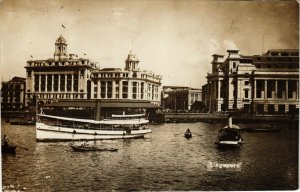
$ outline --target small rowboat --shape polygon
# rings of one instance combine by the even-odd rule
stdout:
[[[109,151],[114,152],[118,150],[118,148],[108,148],[104,147],[104,148],[91,145],[86,144],[84,145],[77,145],[70,143],[69,145],[74,151],[79,152],[97,151]]]
[[[190,132],[186,132],[184,135],[185,138],[188,139],[192,138],[192,133]]]
[[[15,156],[16,152],[16,148],[18,147],[11,145],[3,145],[1,146],[2,152],[2,154],[14,154]]]

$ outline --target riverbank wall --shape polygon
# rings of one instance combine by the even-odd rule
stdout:
[[[228,114],[208,113],[165,113],[164,115],[163,113],[164,122],[169,123],[183,123],[202,121],[200,122],[214,123],[227,122],[228,116]],[[288,122],[293,121],[291,122],[295,123],[299,122],[299,116],[283,115],[259,115],[239,114],[235,114],[237,115],[232,115],[234,123],[246,123],[267,122]]]
[[[149,116],[150,122],[161,123],[191,123],[195,122],[218,123],[222,123],[227,122],[228,114],[214,113],[162,113],[158,114]],[[235,123],[254,123],[265,122],[269,123],[274,122],[281,122],[292,123],[299,126],[299,115],[292,116],[290,115],[265,115],[259,114],[261,115],[241,114],[236,114],[232,116]],[[35,113],[31,112],[22,111],[16,112],[18,111],[3,112],[2,110],[1,115],[1,119],[22,118],[28,118],[35,117]]]

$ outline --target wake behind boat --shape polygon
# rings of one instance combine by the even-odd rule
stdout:
[[[146,119],[144,114],[126,115],[112,115],[111,119],[106,119],[98,121],[89,119],[82,119],[48,115],[44,114],[41,110],[41,112],[38,116],[38,120],[36,124],[36,141],[59,141],[92,140],[115,139],[143,138],[145,134],[151,133],[151,129],[146,126],[149,121]]]

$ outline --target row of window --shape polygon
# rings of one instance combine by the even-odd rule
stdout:
[[[256,67],[259,68],[266,68],[281,69],[298,69],[299,67],[299,65],[297,64],[293,64],[290,63],[286,64],[282,65],[284,64],[257,64]]]
[[[276,105],[272,104],[257,104],[256,107],[256,111],[259,113],[266,113],[264,112],[272,113],[276,113],[283,114],[287,112],[292,112],[296,110],[296,105],[288,105],[280,104]],[[274,108],[277,107],[277,110]]]
[[[59,99],[74,98],[84,98],[84,94],[39,94],[39,98],[44,99]]]
[[[72,91],[72,79],[73,81],[73,91],[78,91],[78,86],[79,84],[78,79],[78,75],[74,75],[73,77],[73,79],[71,74],[66,75],[61,75],[59,79],[59,75],[55,74],[57,75],[35,75],[34,82],[34,89],[37,93],[37,91],[42,91],[42,92],[46,91],[46,87],[47,89],[47,91],[59,91],[57,90],[64,91]],[[40,80],[39,78],[40,76]],[[53,86],[52,84],[53,82]]]
[[[262,91],[266,91],[267,93],[267,98],[283,98],[294,99],[298,96],[296,96],[297,92],[297,81],[293,80],[286,81],[282,80],[277,81],[277,94],[275,93],[276,87],[276,82],[271,80],[271,81],[257,80],[256,85],[256,98],[263,98]],[[265,83],[267,84],[266,86],[267,90],[265,90]],[[287,89],[287,97],[286,94],[286,87]]]
[[[127,73],[93,73],[93,77],[98,78],[96,77],[106,78],[117,77],[121,77],[128,78],[129,76],[129,74]],[[141,77],[142,79],[146,79],[155,80],[159,81],[161,79],[158,77],[156,77],[142,74]],[[137,74],[135,73],[133,73],[132,77],[135,78],[137,77]]]
[[[146,87],[144,82],[140,82],[140,91],[138,94],[139,88],[138,82],[131,82],[131,98],[136,99],[138,98],[138,95],[140,95],[140,98],[144,98],[144,95],[145,87],[148,91],[148,98],[152,99],[158,99],[158,86],[156,85],[147,84]],[[99,92],[100,92],[100,98],[112,98],[113,96],[113,90],[112,81],[100,81],[101,84]],[[120,88],[119,81],[116,81],[115,84],[115,91],[114,89],[115,94],[115,98],[120,98],[119,92],[121,91],[122,97],[123,98],[129,98],[129,90],[128,81],[123,81],[122,84],[122,90],[120,90]],[[94,89],[94,98],[98,98],[97,93],[98,89],[97,84],[95,84]]]
[[[48,62],[44,61],[46,62],[32,62],[30,63],[29,61],[28,65],[31,66],[64,66],[73,65],[71,66],[76,65],[87,65],[90,63],[87,61],[73,61],[59,62],[61,61],[57,62]]]

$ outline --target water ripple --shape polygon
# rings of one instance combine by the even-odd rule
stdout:
[[[93,144],[119,148],[118,152],[89,152],[83,153],[73,152],[67,143],[60,142],[46,143],[35,143],[35,126],[12,126],[2,122],[2,134],[4,133],[16,144],[29,149],[25,150],[18,148],[16,156],[2,155],[3,187],[12,187],[25,191],[110,191],[114,190],[121,191],[138,191],[149,190],[153,191],[216,190],[271,190],[296,189],[298,185],[298,130],[283,129],[280,133],[267,134],[263,133],[243,133],[246,144],[239,149],[226,151],[217,149],[214,143],[218,129],[225,125],[219,124],[196,123],[151,125],[152,134],[147,135],[145,139],[125,140],[113,140],[90,142]],[[241,163],[241,171],[222,169],[208,171],[208,163],[231,164]],[[183,134],[188,127],[193,132],[193,138],[189,140],[184,138]]]

